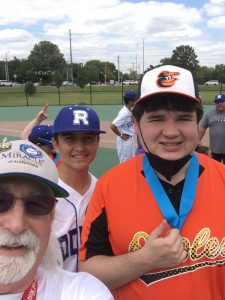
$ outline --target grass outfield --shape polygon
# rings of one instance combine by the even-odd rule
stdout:
[[[123,91],[121,86],[86,86],[83,90],[78,87],[60,87],[60,101],[58,95],[57,88],[53,86],[43,86],[37,87],[37,91],[35,95],[32,96],[27,99],[24,91],[24,87],[23,86],[19,87],[0,87],[0,106],[35,106],[44,105],[45,103],[49,103],[49,105],[57,105],[80,104],[88,104],[86,105],[94,104],[98,105],[101,104],[105,105],[110,104],[122,104],[122,98],[123,92],[132,89],[137,91],[137,86],[123,86]],[[216,94],[220,93],[220,87],[216,86],[205,86],[201,85],[203,86],[199,86],[201,96],[203,104],[211,104]]]

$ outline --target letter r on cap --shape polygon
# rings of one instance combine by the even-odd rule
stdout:
[[[83,125],[87,125],[88,127],[89,123],[88,118],[88,113],[86,111],[82,110],[75,110],[77,111],[73,111],[74,117],[73,121],[73,125],[80,125],[81,121],[83,124]]]

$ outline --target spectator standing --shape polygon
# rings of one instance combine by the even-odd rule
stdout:
[[[203,119],[200,124],[199,133],[199,139],[200,143],[205,133],[207,128],[209,128],[209,146],[211,153],[212,158],[224,164],[225,164],[225,109],[225,94],[220,94],[216,95],[214,100],[215,104],[215,109],[206,114],[206,115]]]
[[[83,226],[79,268],[93,274],[103,281],[112,291],[116,300],[128,300],[133,299],[144,300],[149,299],[154,300],[169,299],[178,300],[203,299],[212,300],[225,298],[225,280],[224,248],[225,231],[224,220],[225,203],[224,199],[225,177],[225,166],[205,155],[194,151],[197,145],[199,129],[198,124],[203,114],[203,109],[195,87],[191,73],[187,70],[174,66],[167,65],[151,70],[144,75],[141,85],[141,95],[133,110],[135,131],[139,136],[146,155],[138,155],[128,161],[113,168],[104,174],[98,181],[87,211],[86,217]]]
[[[76,271],[77,267],[77,256],[80,243],[80,235],[86,210],[97,180],[95,176],[89,172],[90,165],[95,158],[99,144],[100,133],[106,133],[100,129],[100,121],[95,111],[88,107],[80,105],[74,105],[62,108],[59,112],[54,121],[53,128],[53,137],[52,141],[56,152],[60,154],[60,164],[58,168],[59,178],[59,185],[63,187],[71,195],[66,199],[60,199],[56,208],[56,213],[55,220],[53,227],[60,242],[62,250],[64,263],[63,268],[70,271]]]
[[[121,163],[129,159],[134,156],[135,152],[134,147],[134,131],[132,114],[131,110],[134,105],[135,101],[136,99],[137,101],[137,95],[135,91],[127,91],[124,95],[123,100],[124,98],[124,105],[120,111],[119,111],[118,115],[113,121],[110,128],[117,136],[117,151],[120,164]]]
[[[58,177],[56,168],[54,164],[47,154],[36,146],[28,141],[20,140],[10,142],[3,141],[0,146],[0,259],[0,296],[1,300],[15,300],[20,299],[25,300],[32,299],[41,300],[45,299],[60,300],[86,300],[113,299],[106,287],[98,280],[92,276],[86,273],[73,273],[62,270],[58,265],[59,261],[62,261],[60,248],[57,240],[51,232],[52,222],[54,218],[54,212],[56,201],[55,197],[64,197],[69,196],[67,192],[57,184]]]

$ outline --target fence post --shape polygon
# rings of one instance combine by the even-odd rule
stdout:
[[[92,89],[91,80],[90,83],[90,105],[92,105]]]
[[[121,98],[122,102],[122,106],[124,104],[123,101],[123,92],[124,94],[123,89],[123,82],[121,77],[122,85],[121,84],[122,88],[121,90],[122,92]]]

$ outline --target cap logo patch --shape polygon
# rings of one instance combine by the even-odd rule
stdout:
[[[83,125],[89,126],[88,115],[88,113],[86,111],[82,110],[77,110],[73,111],[74,118],[73,121],[73,125],[81,125],[81,123],[82,121]]]
[[[5,137],[2,142],[1,144],[0,142],[0,152],[3,152],[11,148],[11,145],[9,141],[8,143],[7,137]]]
[[[175,77],[180,75],[180,73],[178,72],[162,71],[158,76],[156,82],[157,85],[162,88],[168,88],[173,86],[178,79],[179,81],[179,78]]]
[[[30,157],[33,158],[42,158],[43,156],[42,152],[36,148],[30,145],[25,144],[21,144],[20,147],[20,151],[24,153]]]

